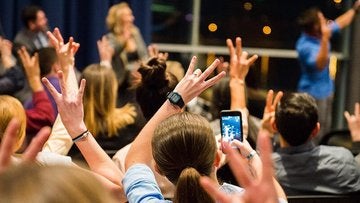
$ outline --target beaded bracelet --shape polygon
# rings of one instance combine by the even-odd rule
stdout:
[[[89,133],[89,130],[87,130],[85,131],[71,140],[75,143],[78,141],[87,137]]]

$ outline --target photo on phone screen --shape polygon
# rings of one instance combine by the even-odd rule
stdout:
[[[236,139],[242,142],[243,141],[242,122],[241,112],[237,111],[224,110],[220,112],[220,118],[221,132],[222,140],[225,141],[230,142],[234,139]]]

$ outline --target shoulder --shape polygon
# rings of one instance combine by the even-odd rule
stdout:
[[[227,194],[242,194],[245,190],[242,188],[238,186],[227,183],[223,183],[220,188],[220,190],[226,193]]]

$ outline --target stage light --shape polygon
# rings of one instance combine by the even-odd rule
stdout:
[[[266,25],[267,26],[264,26],[262,30],[265,35],[267,35],[271,34],[271,30],[272,32],[271,27]]]
[[[210,23],[208,26],[209,31],[212,32],[216,32],[218,27],[217,26],[215,23]]]

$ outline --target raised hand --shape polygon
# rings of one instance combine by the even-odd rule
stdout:
[[[13,153],[15,144],[17,140],[17,132],[20,127],[19,121],[13,118],[9,123],[5,131],[1,142],[0,149],[0,173],[6,170],[11,164],[11,157]],[[31,162],[35,160],[38,153],[41,151],[42,147],[47,140],[50,135],[50,127],[43,127],[32,140],[30,144],[25,151],[22,156],[22,162]]]
[[[354,114],[352,115],[347,111],[344,112],[344,115],[347,121],[350,132],[351,132],[352,140],[357,142],[360,141],[360,105],[359,103],[355,103],[354,112]]]
[[[282,97],[283,96],[283,92],[281,91],[278,92],[274,100],[274,92],[273,90],[269,90],[267,94],[266,103],[266,107],[265,105],[262,121],[262,128],[269,131],[271,134],[272,136],[275,131],[272,126],[271,124],[275,118],[275,113],[276,107],[278,103]]]
[[[45,85],[48,89],[56,102],[59,114],[64,125],[69,134],[73,137],[83,132],[87,129],[83,121],[84,116],[83,105],[83,97],[86,79],[82,79],[78,90],[77,87],[71,87],[67,85],[63,75],[62,71],[58,71],[58,75],[61,89],[61,93],[58,92],[45,76],[42,80]],[[69,88],[77,88],[74,90],[69,90]]]
[[[74,41],[73,37],[70,37],[68,43],[64,44],[64,41],[60,31],[58,28],[55,28],[53,32],[48,31],[47,34],[49,38],[50,42],[54,47],[58,56],[61,66],[62,70],[66,76],[67,75],[68,69],[73,67],[74,65],[74,57],[80,46],[80,44],[75,42]]]
[[[11,49],[12,51],[12,45],[11,41],[4,39],[1,36],[0,39],[0,47],[1,61],[4,67],[6,68],[10,68],[14,66],[15,65],[15,61],[12,58],[12,54]]]
[[[148,53],[150,57],[151,58],[156,57],[158,58],[166,61],[168,58],[168,54],[166,51],[165,53],[159,52],[159,48],[156,46],[158,45],[152,44],[148,46]]]
[[[242,47],[241,38],[237,36],[236,40],[236,44],[235,48],[231,40],[232,39],[227,39],[226,42],[229,50],[230,58],[230,68],[229,73],[230,77],[238,78],[242,80],[244,80],[249,70],[249,67],[257,60],[258,56],[254,55],[249,58],[248,57],[248,53],[244,51],[242,51]]]
[[[100,60],[102,62],[107,62],[111,65],[112,58],[114,54],[115,50],[114,49],[110,44],[108,38],[105,36],[104,36],[101,38],[102,39],[97,41],[97,46],[99,54]]]
[[[212,198],[218,202],[227,203],[273,203],[278,202],[278,196],[276,187],[274,183],[273,174],[273,169],[271,155],[272,151],[270,142],[269,137],[265,131],[260,131],[258,138],[258,145],[260,150],[262,165],[262,174],[258,179],[254,179],[248,169],[247,161],[242,158],[240,154],[236,151],[227,143],[223,143],[224,148],[223,149],[226,154],[229,161],[230,168],[232,169],[234,175],[239,183],[244,187],[245,191],[243,195],[230,195],[218,189],[218,185],[209,178],[204,176],[200,178],[200,182],[203,187]]]
[[[196,63],[196,57],[194,56],[191,61],[188,69],[184,77],[178,84],[175,88],[174,91],[180,93],[185,103],[185,104],[192,100],[193,98],[197,96],[202,92],[209,87],[213,85],[223,77],[224,77],[226,73],[222,72],[215,76],[207,80],[206,81],[207,78],[214,70],[220,62],[217,58],[203,73],[199,68],[194,71]]]
[[[38,53],[35,53],[31,58],[25,47],[23,45],[18,51],[18,53],[24,67],[25,72],[30,86],[33,91],[35,92],[43,90],[43,87],[40,80],[40,71],[39,58]]]

